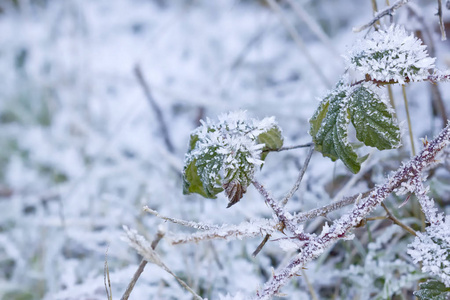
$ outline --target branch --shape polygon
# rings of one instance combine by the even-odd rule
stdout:
[[[396,12],[394,11],[400,8],[400,7],[409,2],[409,0],[397,0],[399,1],[395,2],[392,6],[388,7],[381,11],[375,14],[374,18],[369,22],[359,27],[355,27],[353,28],[353,32],[360,32],[372,26],[378,21],[385,16],[391,16]]]
[[[405,224],[398,219],[388,210],[387,206],[383,203],[381,203],[381,205],[385,211],[387,215],[387,218],[391,220],[391,221],[405,230],[411,234],[415,236],[417,235],[415,231],[410,227]]]
[[[152,94],[149,86],[142,73],[140,66],[136,65],[134,69],[135,76],[136,76],[138,81],[142,88],[149,103],[151,107],[155,113],[164,139],[165,144],[169,152],[174,153],[174,147],[169,136],[168,129],[167,125],[164,119],[163,114]]]
[[[281,8],[276,2],[275,0],[267,0],[267,2],[273,11],[277,14],[290,35],[294,41],[303,53],[309,63],[310,63],[314,70],[320,78],[325,86],[330,87],[330,83],[322,71],[323,68],[316,63],[310,54],[305,44],[298,33],[294,26],[288,21]]]
[[[292,221],[298,224],[302,223],[315,218],[319,216],[325,216],[329,213],[354,203],[358,201],[363,198],[367,197],[375,189],[372,189],[364,193],[342,198],[340,201],[334,202],[328,205],[299,214],[294,216]]]
[[[292,7],[299,18],[303,20],[303,21],[309,28],[318,38],[335,57],[337,61],[342,62],[342,58],[339,54],[330,38],[327,35],[317,21],[312,18],[309,13],[305,11],[301,5],[297,1],[289,0],[285,1]]]
[[[261,219],[247,222],[243,222],[237,225],[224,225],[218,228],[213,229],[202,232],[198,232],[190,234],[173,236],[170,239],[172,244],[181,244],[217,239],[223,239],[227,240],[232,239],[241,239],[245,237],[248,238],[259,236],[266,234],[270,235],[277,231],[279,227],[277,223],[272,220]]]
[[[439,18],[440,29],[441,33],[441,41],[445,41],[447,39],[446,36],[445,25],[443,19],[442,1],[443,0],[438,0],[438,10],[437,14]]]
[[[201,297],[181,279],[166,266],[157,253],[147,241],[144,237],[140,235],[134,230],[127,228],[125,225],[124,228],[126,235],[126,239],[132,248],[133,248],[147,261],[155,264],[174,277],[182,287],[192,294],[194,299],[199,300],[203,300],[203,298]],[[141,265],[146,265],[141,262]],[[128,299],[124,298],[123,300]]]
[[[297,180],[292,188],[289,192],[281,202],[281,206],[285,207],[288,201],[294,194],[298,189],[299,188],[304,175],[308,166],[313,153],[314,153],[314,144],[311,143],[310,148],[302,168],[297,179]]]
[[[318,236],[308,241],[299,254],[285,267],[272,276],[272,279],[265,284],[262,290],[257,292],[258,299],[269,299],[274,295],[278,293],[281,287],[285,285],[291,277],[295,275],[305,264],[317,257],[338,240],[345,237],[348,231],[360,223],[364,218],[368,214],[373,210],[396,189],[413,176],[420,174],[425,169],[435,162],[436,155],[449,143],[450,137],[450,124],[448,124],[433,141],[428,144],[423,150],[408,163],[403,165],[395,172],[393,176],[389,177],[383,185],[379,185],[371,192],[369,196],[361,201],[347,214],[338,219],[331,227],[324,231]]]
[[[265,188],[260,183],[253,179],[252,183],[259,192],[264,198],[266,202],[272,209],[276,215],[280,222],[282,222],[285,228],[286,228],[299,239],[303,241],[310,239],[310,235],[303,232],[299,232],[298,228],[292,221],[292,215],[285,211],[283,206],[281,205],[273,199]]]
[[[147,260],[143,259],[142,260],[139,265],[138,268],[134,274],[131,281],[128,285],[126,290],[121,298],[121,300],[127,300],[129,297],[136,283],[143,271],[147,263]],[[163,237],[164,236],[164,232],[160,231],[158,231],[156,236],[154,240],[153,240],[151,244],[151,248],[154,250],[159,242]]]
[[[189,221],[178,219],[173,218],[161,215],[156,211],[149,208],[148,206],[144,206],[143,209],[144,211],[154,215],[155,216],[161,219],[177,224],[187,227],[190,227],[199,230],[215,230],[221,228],[220,226],[201,223],[197,223],[192,221]]]

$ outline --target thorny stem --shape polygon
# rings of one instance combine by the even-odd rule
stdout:
[[[142,259],[138,267],[138,268],[134,274],[131,281],[128,285],[126,290],[121,298],[121,300],[127,300],[129,297],[137,281],[144,270],[145,267],[147,263],[147,260],[143,259]],[[160,231],[158,231],[156,236],[154,240],[153,240],[151,244],[151,248],[154,250],[164,235],[164,233]]]
[[[381,203],[381,207],[382,206],[386,213],[388,218],[394,223],[402,228],[408,232],[415,236],[417,235],[415,231],[410,227],[403,223],[398,219],[388,210],[387,206],[383,203]]]
[[[399,0],[396,2],[391,6],[377,13],[371,21],[362,26],[353,28],[353,32],[360,32],[372,26],[382,18],[385,16],[391,16],[394,14],[395,10],[399,9],[400,7],[409,2],[409,0]]]
[[[292,233],[296,235],[302,241],[310,239],[309,235],[302,232],[297,232],[297,228],[291,220],[292,216],[288,213],[285,212],[284,207],[274,200],[267,190],[260,183],[253,179],[252,183],[259,192],[264,198],[266,202],[272,209],[276,215],[280,222],[282,222],[287,229]]]
[[[313,153],[314,153],[314,144],[310,142],[310,148],[302,168],[297,179],[297,180],[292,188],[289,192],[285,197],[285,198],[281,200],[281,204],[284,208],[286,205],[288,201],[298,189],[301,183],[303,177],[309,164],[311,158]],[[257,257],[256,256],[262,249],[269,239],[270,238],[270,234],[266,234],[266,235],[262,241],[255,250],[252,254],[253,257]]]
[[[403,182],[413,179],[429,166],[435,162],[436,155],[449,143],[450,137],[450,122],[439,134],[436,138],[432,141],[416,156],[411,159],[407,164],[403,164],[392,176],[388,178],[384,184],[378,186],[372,191],[368,197],[360,201],[350,212],[334,222],[331,228],[318,236],[310,239],[301,250],[301,252],[286,266],[273,275],[272,279],[265,284],[262,290],[257,292],[257,299],[269,299],[274,295],[279,292],[280,288],[286,284],[288,280],[298,272],[304,265],[318,256],[338,240],[344,237],[348,231],[360,223],[363,218],[368,214],[385,199],[396,189],[400,187]]]

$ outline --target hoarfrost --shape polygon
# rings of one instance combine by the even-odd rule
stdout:
[[[445,221],[435,225],[428,226],[425,232],[418,232],[416,237],[412,243],[408,247],[408,253],[412,258],[415,263],[422,263],[422,272],[428,272],[435,276],[439,277],[442,282],[448,287],[450,287],[450,218],[446,217]]]
[[[384,82],[393,81],[403,84],[407,81],[421,81],[425,79],[429,76],[429,70],[434,68],[435,59],[428,56],[425,45],[417,38],[412,34],[408,34],[403,26],[395,25],[391,25],[388,29],[372,32],[366,39],[358,41],[345,58],[349,66],[357,75],[356,80],[363,79],[365,75],[369,75],[371,79]]]

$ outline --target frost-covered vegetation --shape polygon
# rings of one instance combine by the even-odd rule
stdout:
[[[450,191],[450,127],[446,127],[450,90],[448,41],[444,40],[447,11],[440,1],[283,0],[245,1],[158,1],[101,1],[8,0],[0,3],[0,68],[2,83],[0,98],[0,299],[253,299],[267,299],[283,295],[290,299],[413,299],[445,299],[450,291],[449,195]]]

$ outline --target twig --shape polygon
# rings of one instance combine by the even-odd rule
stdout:
[[[311,143],[309,151],[306,158],[302,168],[296,181],[294,185],[287,195],[284,198],[281,202],[281,206],[285,207],[288,201],[294,194],[298,189],[299,188],[304,175],[308,166],[313,153],[314,153],[314,145],[312,144]]]
[[[288,201],[298,189],[308,166],[311,158],[314,151],[314,145],[312,142],[310,145],[310,149],[308,153],[303,166],[295,183],[293,187],[281,202],[282,207],[286,206],[286,205]],[[255,250],[252,254],[253,257],[257,257],[256,256],[262,249],[270,238],[270,234],[266,234],[266,235],[262,241]]]
[[[338,61],[342,61],[342,57],[338,53],[334,45],[330,39],[317,22],[304,10],[302,6],[298,4],[298,2],[291,0],[285,0],[294,10],[301,20],[302,19],[312,32],[317,36],[320,41],[325,44],[327,49],[333,54]]]
[[[161,215],[156,211],[151,209],[147,206],[144,206],[143,209],[144,211],[154,215],[155,216],[161,219],[177,224],[187,227],[189,227],[200,230],[212,230],[221,228],[220,226],[201,223],[197,223],[192,221],[189,221],[178,219],[173,218]]]
[[[180,285],[193,295],[194,299],[199,300],[203,300],[203,298],[198,295],[195,291],[167,267],[161,259],[157,253],[143,236],[139,235],[136,231],[128,228],[125,225],[124,228],[126,234],[126,238],[131,246],[147,261],[155,264],[174,277]]]
[[[261,219],[257,220],[243,222],[237,225],[223,225],[218,228],[214,228],[210,230],[188,234],[179,235],[170,237],[170,242],[173,244],[182,244],[195,242],[196,243],[201,241],[217,239],[236,239],[249,238],[259,236],[266,234],[272,235],[271,234],[278,230],[278,224],[272,220]]]
[[[412,129],[411,120],[409,110],[408,100],[407,97],[405,85],[402,85],[402,93],[403,95],[405,108],[408,126],[410,139],[411,146],[412,156],[415,156],[416,154],[415,150],[414,139]]]
[[[109,272],[108,262],[107,257],[109,246],[108,246],[105,253],[105,257],[104,272],[104,282],[106,293],[108,300],[112,300],[112,292],[110,279]]]
[[[399,0],[392,5],[393,6],[388,7],[381,11],[377,13],[371,21],[366,24],[359,27],[357,27],[353,28],[353,32],[360,32],[372,26],[383,17],[388,15],[391,16],[395,13],[395,9],[396,10],[405,4],[409,2],[409,0]]]
[[[255,250],[252,254],[252,257],[256,257],[263,248],[270,238],[271,236],[270,234],[266,234],[263,240],[262,241]]]
[[[291,146],[282,147],[278,149],[266,149],[262,151],[264,152],[279,152],[288,150],[292,150],[294,149],[310,147],[310,146],[315,145],[312,143],[306,143],[308,144],[304,144]]]
[[[121,298],[121,300],[127,300],[129,297],[136,283],[143,271],[147,263],[147,260],[143,259],[142,259],[129,284],[128,285],[126,290]],[[151,248],[154,250],[155,249],[157,245],[163,237],[164,236],[164,232],[160,231],[158,231],[156,236],[154,240],[153,240],[151,244]]]
[[[367,197],[374,189],[355,195],[349,197],[345,197],[340,200],[316,209],[311,210],[307,212],[302,213],[295,215],[292,221],[298,224],[302,223],[315,218],[319,216],[325,216],[331,212],[352,204],[358,201],[363,198]]]
[[[415,231],[410,227],[405,224],[398,219],[388,210],[387,206],[383,203],[381,203],[381,205],[385,211],[387,215],[387,217],[391,220],[396,224],[408,232],[415,236],[417,235]]]
[[[305,282],[311,295],[311,298],[314,300],[318,300],[317,294],[316,293],[307,276],[306,272],[302,269],[301,271],[302,275],[305,280]]]
[[[162,133],[165,144],[169,152],[174,153],[174,147],[169,136],[168,129],[167,125],[164,119],[163,114],[152,94],[149,86],[142,73],[140,66],[136,64],[134,71],[136,77],[143,90],[148,101],[151,107],[155,113]]]
[[[285,212],[284,207],[282,206],[272,198],[267,190],[260,183],[253,179],[252,183],[259,192],[264,198],[266,202],[272,209],[276,215],[280,222],[282,222],[287,229],[292,233],[297,236],[298,239],[303,241],[310,239],[310,235],[303,232],[298,232],[298,229],[291,220],[293,218],[289,213]]]
[[[320,78],[326,87],[332,86],[322,71],[322,67],[318,65],[308,51],[306,46],[298,33],[293,25],[288,21],[281,8],[276,2],[275,0],[267,0],[267,2],[271,8],[279,17],[282,22],[297,45],[304,54],[306,58]]]
[[[429,166],[434,163],[436,155],[449,143],[450,137],[450,123],[446,128],[441,131],[438,136],[425,147],[418,155],[411,159],[409,163],[403,165],[395,172],[393,176],[389,177],[384,184],[376,187],[367,198],[359,202],[350,212],[334,222],[332,226],[318,236],[309,240],[298,255],[285,267],[272,276],[271,280],[265,284],[262,290],[257,292],[258,299],[270,299],[273,295],[277,294],[282,286],[286,284],[290,277],[294,276],[305,264],[318,256],[338,240],[344,237],[348,231],[361,222],[361,220],[383,201],[396,189],[400,187],[403,182],[416,178]],[[422,190],[419,194],[421,197],[426,190]]]
[[[442,1],[443,0],[438,0],[438,10],[437,14],[439,18],[440,29],[441,33],[441,41],[445,41],[447,39],[446,36],[445,25],[443,19]]]

